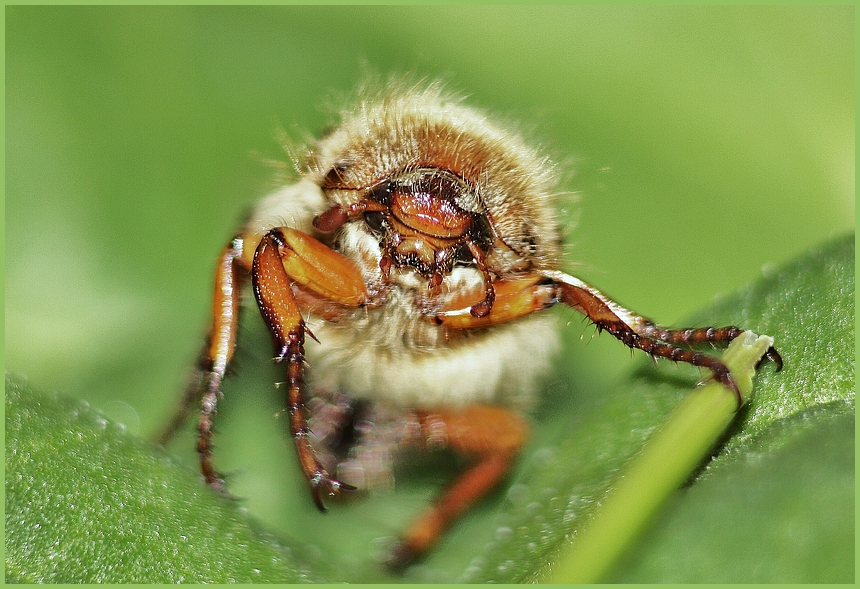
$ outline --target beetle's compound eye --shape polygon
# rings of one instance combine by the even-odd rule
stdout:
[[[390,181],[385,181],[374,187],[368,192],[368,198],[369,198],[386,206],[391,206],[392,200],[392,192],[394,188],[393,182],[389,180]]]
[[[364,213],[364,219],[366,223],[374,232],[381,233],[385,232],[387,228],[385,220],[385,216],[383,213],[374,211]]]

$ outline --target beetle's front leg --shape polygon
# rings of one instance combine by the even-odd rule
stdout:
[[[502,323],[546,308],[560,302],[580,311],[602,331],[607,331],[629,347],[642,350],[651,355],[710,369],[717,380],[734,392],[740,409],[743,400],[728,367],[719,359],[681,346],[709,343],[726,345],[746,330],[734,326],[679,329],[667,329],[626,309],[583,281],[559,271],[543,271],[496,283],[496,300],[490,312],[481,318],[472,316],[465,302],[469,299],[453,301],[432,318],[435,322],[451,329],[470,329]],[[772,346],[764,356],[775,363],[777,372],[782,368],[782,360],[777,350]]]
[[[302,470],[311,486],[314,500],[319,509],[324,510],[323,495],[334,495],[342,489],[355,488],[333,478],[316,458],[309,437],[309,430],[304,410],[303,384],[305,324],[290,285],[295,282],[319,296],[348,306],[357,306],[368,298],[360,275],[349,261],[303,233],[285,228],[275,228],[262,237],[254,255],[251,273],[254,294],[259,308],[272,336],[275,349],[275,362],[286,363],[287,381],[287,400],[290,418],[290,425]]]
[[[737,399],[738,409],[743,405],[743,399],[729,369],[720,359],[679,346],[707,343],[726,345],[746,330],[735,326],[676,329],[667,329],[622,307],[589,285],[574,277],[560,272],[545,272],[544,275],[552,279],[555,284],[559,301],[582,312],[601,330],[606,330],[629,347],[643,350],[654,358],[661,357],[710,369],[715,379],[731,390]],[[775,347],[770,347],[764,356],[776,364],[776,371],[782,369],[782,359]]]

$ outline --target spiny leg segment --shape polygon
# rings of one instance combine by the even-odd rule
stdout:
[[[642,350],[653,357],[660,357],[709,369],[715,379],[733,392],[736,398],[738,410],[743,405],[743,398],[727,366],[718,358],[677,346],[707,343],[726,345],[746,330],[737,327],[666,329],[622,307],[595,289],[578,279],[560,272],[547,272],[546,275],[555,281],[557,296],[559,301],[584,313],[597,327],[610,333],[629,347]],[[775,348],[770,347],[765,356],[776,363],[777,370],[782,369],[782,360]]]
[[[369,296],[359,271],[350,261],[308,235],[290,228],[276,228],[265,234],[238,236],[230,242],[219,257],[216,273],[212,329],[198,361],[197,371],[189,385],[179,408],[159,438],[165,445],[181,426],[195,405],[199,406],[197,446],[201,470],[208,485],[225,493],[224,481],[213,465],[213,424],[221,391],[236,345],[241,289],[250,274],[257,303],[274,341],[276,362],[286,364],[286,395],[290,416],[290,426],[303,472],[311,485],[314,501],[320,509],[324,509],[322,496],[353,487],[333,479],[317,461],[309,440],[303,399],[304,338],[306,330],[293,290],[334,316],[340,315],[337,309],[355,308],[365,303]]]
[[[429,320],[452,329],[466,329],[485,327],[515,319],[560,303],[572,307],[585,315],[601,331],[607,331],[627,346],[641,350],[656,358],[665,358],[709,369],[717,380],[733,392],[740,408],[743,400],[728,367],[718,358],[683,347],[707,343],[718,345],[726,345],[746,330],[739,327],[668,329],[626,309],[583,281],[559,271],[543,271],[524,275],[518,278],[496,281],[495,288],[498,293],[496,303],[486,316],[473,317],[466,306],[452,309],[444,308]],[[764,357],[774,362],[778,371],[782,368],[782,360],[777,350],[771,346]]]
[[[285,234],[281,229],[274,229],[265,235],[256,250],[251,273],[255,298],[273,339],[276,352],[275,362],[286,363],[287,381],[286,397],[290,418],[290,424],[301,468],[311,487],[314,502],[320,510],[325,510],[323,495],[336,495],[341,489],[350,490],[355,488],[333,478],[316,458],[310,439],[303,398],[304,336],[306,329],[300,310],[290,288],[291,277],[286,273],[284,258],[288,256],[290,251]]]
[[[242,237],[235,237],[224,249],[218,259],[213,304],[213,325],[199,357],[195,372],[186,390],[181,405],[159,438],[159,443],[166,444],[184,423],[192,408],[199,403],[197,450],[203,475],[207,483],[217,491],[225,492],[224,480],[215,468],[212,460],[213,436],[212,428],[218,401],[221,396],[221,388],[235,349],[240,302],[240,291],[247,278],[247,270],[242,266],[243,242]]]

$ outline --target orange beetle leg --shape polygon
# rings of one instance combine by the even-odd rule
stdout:
[[[422,556],[437,543],[444,532],[465,512],[497,486],[510,471],[516,457],[528,438],[529,427],[525,419],[509,409],[487,405],[473,405],[462,409],[419,412],[418,417],[428,438],[438,440],[441,435],[447,447],[456,453],[472,458],[474,462],[444,490],[429,509],[415,520],[390,552],[387,565],[395,571],[402,571],[410,562]]]
[[[681,346],[709,343],[714,344],[727,344],[743,332],[741,328],[733,326],[678,329],[667,329],[621,306],[596,289],[574,277],[561,272],[549,271],[543,274],[554,281],[556,293],[555,299],[585,314],[601,332],[605,330],[629,347],[642,350],[655,358],[660,357],[709,369],[715,379],[733,392],[737,400],[737,409],[743,405],[743,399],[729,369],[720,359]],[[778,371],[782,366],[782,360],[776,349],[771,347],[764,356],[775,362]]]
[[[482,294],[470,293],[471,297],[457,297],[447,304],[433,317],[428,318],[451,329],[467,329],[489,326],[510,321],[546,308],[554,303],[555,287],[550,284],[539,284],[544,278],[539,275],[527,275],[513,280],[497,280],[493,281],[495,296],[490,312],[482,317],[476,317],[471,311],[474,305],[481,301]]]
[[[242,260],[243,239],[237,236],[226,246],[218,260],[216,271],[213,305],[213,323],[206,343],[199,357],[195,373],[187,388],[181,404],[158,440],[163,445],[168,443],[185,421],[192,407],[199,402],[201,408],[198,419],[198,435],[197,448],[202,472],[208,484],[219,491],[224,491],[224,481],[212,464],[212,427],[218,401],[221,395],[221,385],[226,375],[229,363],[235,350],[240,302],[239,295],[242,285],[247,278],[247,273]]]
[[[254,292],[259,308],[272,336],[275,348],[276,362],[287,364],[287,400],[290,417],[290,424],[301,467],[311,487],[314,500],[319,509],[325,510],[322,495],[334,495],[342,489],[354,488],[331,477],[315,456],[309,437],[309,430],[304,411],[304,402],[302,394],[305,326],[301,313],[290,286],[293,276],[288,274],[287,268],[300,270],[302,278],[310,277],[309,285],[312,289],[313,280],[331,267],[322,263],[314,265],[316,260],[306,260],[315,250],[316,239],[311,246],[306,246],[312,238],[295,237],[301,233],[288,231],[293,246],[299,243],[300,254],[293,256],[295,250],[286,237],[283,229],[274,229],[264,236],[256,250],[251,274]],[[324,261],[330,262],[338,257],[329,255]]]
[[[281,261],[289,278],[310,291],[329,301],[335,302],[348,307],[356,307],[366,303],[369,298],[363,277],[354,263],[307,234],[294,229],[278,228],[277,232],[281,241],[280,248]]]
[[[291,417],[291,427],[303,471],[311,484],[316,504],[323,510],[322,495],[351,487],[332,479],[318,463],[309,443],[301,393],[305,327],[293,290],[294,285],[303,305],[314,303],[326,312],[322,316],[334,318],[341,316],[347,308],[356,308],[369,298],[359,271],[352,262],[311,237],[294,229],[278,228],[263,235],[252,233],[238,236],[231,241],[220,256],[216,271],[212,329],[198,361],[197,370],[186,391],[182,403],[158,441],[165,445],[181,426],[195,404],[200,403],[197,449],[203,475],[210,486],[223,492],[225,482],[212,463],[212,428],[222,385],[235,349],[240,305],[240,292],[250,270],[257,304],[275,342],[277,361],[287,363],[288,384],[287,399]]]

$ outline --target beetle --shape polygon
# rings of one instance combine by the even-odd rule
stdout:
[[[198,363],[198,375],[160,441],[166,443],[196,405],[198,409],[197,448],[202,474],[210,487],[224,492],[224,480],[213,464],[213,423],[223,383],[235,351],[240,313],[240,295],[247,281],[274,344],[274,361],[284,367],[286,405],[299,463],[318,509],[325,510],[324,498],[356,488],[342,472],[347,461],[332,458],[346,428],[360,441],[372,437],[368,428],[355,428],[356,400],[366,405],[394,408],[407,417],[392,419],[403,426],[387,440],[392,448],[410,444],[445,447],[470,459],[467,467],[405,531],[390,552],[387,564],[399,570],[427,553],[453,522],[505,478],[529,435],[525,413],[560,344],[555,315],[542,312],[560,303],[581,312],[600,330],[649,355],[706,368],[743,402],[728,367],[717,357],[693,350],[696,344],[726,344],[745,331],[738,327],[667,329],[627,309],[583,281],[562,271],[561,238],[554,213],[555,167],[514,132],[493,123],[437,83],[409,85],[401,82],[381,91],[364,91],[355,106],[342,112],[340,123],[314,143],[297,162],[298,178],[260,201],[240,231],[224,246],[216,266],[211,330]],[[765,357],[783,366],[778,351],[770,347]]]

